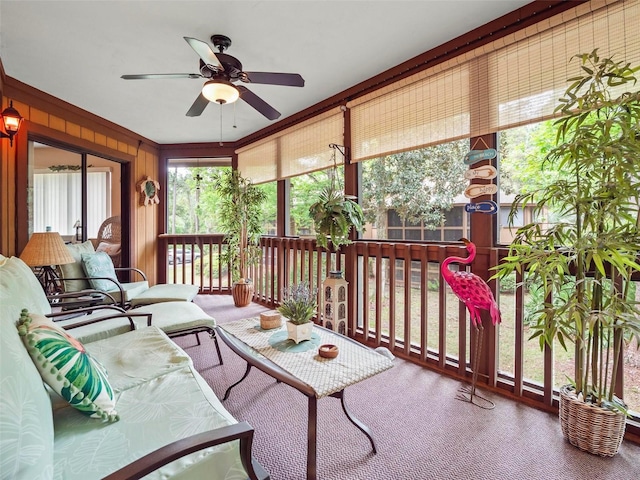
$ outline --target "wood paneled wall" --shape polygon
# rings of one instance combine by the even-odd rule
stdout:
[[[145,138],[83,110],[1,74],[0,93],[2,97],[2,108],[8,107],[10,100],[25,120],[11,148],[7,139],[0,140],[0,226],[0,253],[6,256],[19,255],[28,240],[26,177],[27,173],[28,143],[29,138],[42,138],[49,139],[60,145],[82,150],[95,155],[117,160],[127,165],[129,174],[123,176],[126,193],[122,206],[123,226],[129,233],[129,264],[144,271],[152,284],[157,282],[157,236],[162,230],[159,225],[159,209],[165,205],[140,206],[137,183],[148,176],[154,179],[159,179],[159,146]]]

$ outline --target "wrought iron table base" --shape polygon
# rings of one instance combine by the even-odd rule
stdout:
[[[316,395],[308,395],[308,401],[307,464],[307,480],[316,480],[317,476],[317,399]],[[377,450],[372,433],[368,426],[355,417],[347,407],[345,400],[344,389],[329,395],[331,397],[340,399],[342,408],[344,413],[350,422],[366,435],[370,442],[374,454],[376,454]],[[248,375],[252,368],[251,364],[247,362],[247,367],[241,379],[228,387],[224,394],[223,401],[227,400],[232,389],[243,381]],[[280,383],[279,379],[275,380]]]

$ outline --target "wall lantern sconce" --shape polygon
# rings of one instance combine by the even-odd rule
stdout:
[[[0,131],[0,138],[10,138],[10,145],[12,146],[13,137],[18,131],[23,120],[23,118],[15,108],[13,108],[13,103],[11,100],[10,106],[3,110],[0,116],[2,123],[5,132]]]

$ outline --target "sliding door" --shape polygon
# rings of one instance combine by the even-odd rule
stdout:
[[[69,243],[81,242],[90,239],[97,243],[100,228],[106,220],[121,215],[122,195],[121,179],[122,167],[120,163],[93,155],[43,143],[29,141],[29,232],[56,231]]]

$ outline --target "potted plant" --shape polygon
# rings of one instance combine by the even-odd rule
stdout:
[[[309,211],[315,227],[317,244],[324,248],[329,249],[329,240],[334,251],[336,251],[343,245],[352,243],[349,237],[352,227],[361,234],[364,228],[364,217],[362,209],[353,196],[345,195],[342,189],[337,186],[335,180],[335,174],[332,174],[330,184],[321,190],[318,201],[312,204]]]
[[[334,166],[330,173],[330,183],[321,189],[318,201],[310,206],[309,213],[315,228],[317,245],[329,250],[329,241],[334,252],[338,251],[342,246],[352,243],[349,237],[353,228],[360,234],[364,229],[364,215],[361,207],[356,201],[356,197],[345,195],[342,187],[336,179],[337,175],[337,170],[334,157]],[[345,295],[343,300],[338,301],[338,295],[333,293],[340,291],[346,292],[348,282],[343,278],[342,271],[331,265],[331,254],[329,258],[330,263],[328,276],[323,283],[323,313],[321,322],[324,327],[342,332],[346,332],[347,313],[348,309]],[[335,152],[336,146],[332,146]]]
[[[601,57],[595,52],[575,56],[581,67],[581,76],[569,79],[571,83],[556,110],[563,115],[555,123],[557,130],[556,144],[546,155],[542,168],[550,165],[560,173],[550,184],[535,191],[517,196],[512,205],[510,216],[511,226],[519,210],[527,204],[534,204],[534,218],[542,220],[546,212],[556,212],[562,219],[547,225],[535,222],[519,228],[507,256],[496,268],[496,277],[504,277],[514,272],[528,272],[527,281],[540,287],[544,303],[532,316],[532,337],[538,337],[541,346],[550,345],[557,339],[565,349],[568,342],[575,344],[574,378],[560,390],[560,417],[563,434],[574,446],[604,456],[615,455],[624,435],[626,407],[615,388],[621,365],[624,342],[640,334],[640,320],[632,276],[636,279],[640,269],[638,258],[640,251],[640,92],[628,90],[636,84],[639,67]]]
[[[312,319],[317,307],[317,291],[311,289],[307,282],[303,282],[293,285],[283,291],[283,298],[278,310],[286,319],[288,338],[292,339],[296,344],[302,341],[311,339],[313,324]]]
[[[266,198],[266,194],[248,179],[242,177],[237,170],[226,170],[217,177],[215,183],[218,192],[222,200],[219,210],[221,230],[226,234],[227,248],[223,254],[223,260],[229,263],[232,274],[232,293],[235,305],[241,307],[248,305],[253,295],[254,287],[252,281],[248,277],[248,269],[259,261],[261,254],[259,242],[263,227],[261,206]]]

